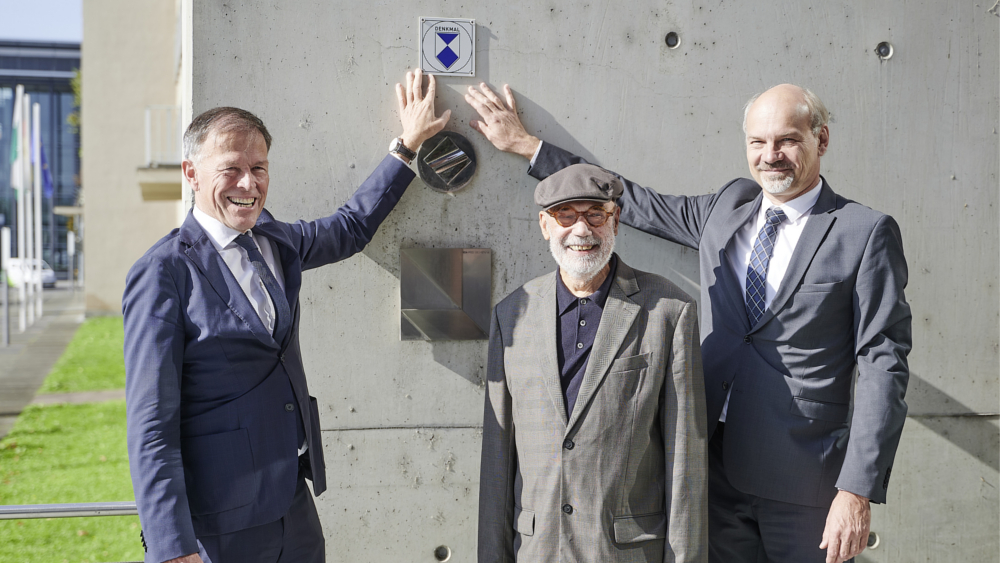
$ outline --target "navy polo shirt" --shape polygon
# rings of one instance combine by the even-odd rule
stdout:
[[[611,254],[609,274],[597,291],[587,297],[579,298],[573,295],[563,283],[557,271],[557,308],[558,320],[557,324],[558,358],[564,402],[567,410],[567,419],[571,415],[580,389],[603,311],[617,267],[617,255]]]

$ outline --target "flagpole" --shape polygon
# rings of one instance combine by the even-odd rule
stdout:
[[[36,303],[35,307],[37,318],[41,318],[43,314],[43,298],[42,275],[43,252],[42,239],[42,178],[41,145],[40,104],[35,102],[32,107],[33,119],[33,129],[34,179],[33,185],[34,197],[35,257],[34,265],[37,271],[36,284]]]
[[[24,265],[26,288],[26,301],[24,305],[27,310],[27,323],[29,327],[35,323],[35,286],[33,277],[34,271],[34,245],[32,181],[31,154],[32,139],[31,120],[31,96],[26,94],[24,98],[23,114],[22,121],[25,130],[23,147],[25,149],[23,153],[24,179],[23,184],[25,193],[25,244],[26,248]]]
[[[19,331],[23,333],[27,329],[26,314],[26,277],[25,217],[24,170],[23,160],[24,156],[24,132],[23,113],[24,94],[22,85],[17,85],[13,120],[16,130],[12,140],[16,139],[18,153],[12,163],[12,181],[16,182],[17,192],[17,254],[19,261],[20,273],[18,287],[19,311]]]

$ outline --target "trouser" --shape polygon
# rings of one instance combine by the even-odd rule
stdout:
[[[197,537],[201,548],[199,552],[205,563],[325,563],[325,543],[323,533],[311,492],[305,482],[304,471],[300,468],[294,497],[290,507],[282,518],[274,522],[226,534]]]
[[[709,563],[826,563],[826,550],[819,549],[829,508],[804,506],[766,499],[738,491],[728,481],[723,461],[724,423],[720,422],[709,444]]]

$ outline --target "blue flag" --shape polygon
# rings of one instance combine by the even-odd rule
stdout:
[[[43,194],[45,198],[50,199],[52,198],[54,189],[52,175],[47,160],[44,145],[41,145],[41,167],[43,190]]]

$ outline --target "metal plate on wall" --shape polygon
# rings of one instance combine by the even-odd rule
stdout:
[[[479,340],[488,338],[491,309],[491,249],[442,249],[410,248],[400,250],[400,270],[401,340]]]
[[[471,143],[462,135],[449,131],[442,131],[424,142],[419,149],[417,155],[418,174],[425,183],[435,190],[446,193],[451,193],[462,189],[468,184],[475,172],[477,165],[476,157]]]

